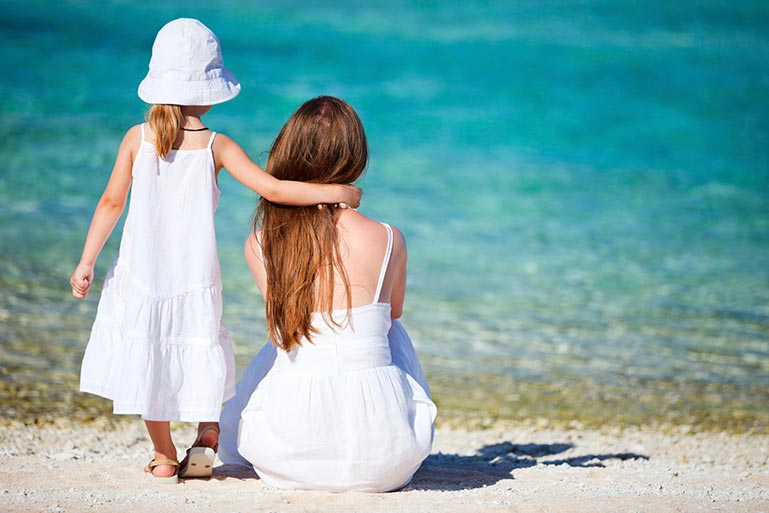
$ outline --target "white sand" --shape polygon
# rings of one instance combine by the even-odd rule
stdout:
[[[446,429],[437,430],[433,454],[426,460],[410,486],[401,491],[385,494],[338,494],[277,490],[262,483],[252,471],[237,467],[218,466],[211,480],[187,480],[171,486],[154,485],[141,472],[150,456],[150,445],[140,421],[118,429],[70,424],[43,427],[7,426],[0,435],[0,455],[4,464],[0,480],[0,512],[79,512],[83,511],[256,512],[310,511],[315,512],[540,512],[563,511],[596,512],[769,511],[769,436],[689,433],[683,427],[672,433],[630,429],[613,432],[537,428],[535,424],[515,425],[508,429],[469,432]],[[192,427],[179,425],[175,431],[177,443],[187,443],[195,436]]]

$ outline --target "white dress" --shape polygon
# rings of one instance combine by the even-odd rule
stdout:
[[[236,397],[225,404],[222,414],[219,457],[225,463],[252,466],[263,481],[276,487],[336,491],[382,492],[398,489],[407,484],[431,450],[436,409],[411,341],[399,322],[390,320],[390,304],[375,302],[351,310],[351,320],[340,329],[330,329],[319,313],[314,314],[313,324],[320,332],[287,353],[268,343],[255,357],[238,383]],[[378,300],[392,245],[392,231],[387,225],[390,238],[375,296]],[[340,321],[345,318],[346,310],[338,310],[333,315]]]
[[[193,150],[173,150],[164,158],[158,158],[154,145],[144,140],[144,128],[142,124],[142,143],[133,165],[131,196],[118,255],[106,277],[91,334],[82,363],[80,389],[112,400],[115,414],[139,414],[146,420],[169,421],[218,421],[222,403],[234,395],[235,383],[234,351],[228,332],[222,321],[221,279],[214,227],[214,216],[219,197],[211,146],[215,136],[213,132],[207,148]]]

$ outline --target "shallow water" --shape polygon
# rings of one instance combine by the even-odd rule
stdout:
[[[67,299],[67,280],[77,260],[93,207],[106,182],[122,132],[142,118],[144,106],[134,92],[145,71],[154,34],[166,21],[181,16],[198,17],[220,36],[226,63],[243,82],[243,94],[206,115],[208,125],[237,139],[255,158],[268,147],[283,122],[302,101],[322,93],[344,97],[357,108],[367,128],[371,153],[362,212],[402,228],[409,245],[409,284],[404,322],[415,341],[440,403],[471,410],[478,394],[491,398],[512,416],[526,406],[509,398],[517,392],[541,387],[619,390],[617,412],[633,403],[633,390],[648,390],[666,412],[678,411],[682,402],[664,400],[681,394],[695,401],[703,389],[715,397],[700,409],[720,419],[730,411],[769,409],[763,389],[769,384],[769,86],[769,10],[764,2],[606,2],[590,0],[582,2],[411,3],[295,2],[255,7],[252,2],[167,2],[150,8],[121,2],[4,2],[0,8],[3,60],[12,72],[1,77],[0,167],[0,379],[6,383],[68,384],[49,397],[69,397],[98,297],[80,303]],[[264,341],[263,306],[240,255],[256,197],[225,175],[217,226],[225,284],[225,318],[236,340],[240,368]],[[102,253],[98,272],[102,277],[116,250],[116,234]],[[530,399],[556,410],[564,402],[533,393]]]

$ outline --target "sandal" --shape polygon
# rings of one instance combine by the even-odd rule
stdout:
[[[218,436],[221,430],[216,426],[208,426],[200,433],[189,449],[187,449],[187,455],[182,462],[179,471],[179,477],[186,478],[198,478],[211,477],[217,451],[219,446],[218,441]],[[217,442],[213,448],[200,445],[200,441],[208,431],[215,431],[217,434]]]
[[[147,466],[148,471],[146,470],[148,477],[158,484],[176,484],[178,481],[178,474],[179,462],[171,459],[158,459],[160,460],[152,459]],[[156,476],[152,473],[154,468],[161,465],[175,466],[176,470],[174,474],[170,476]]]

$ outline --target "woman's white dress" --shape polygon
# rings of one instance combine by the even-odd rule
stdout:
[[[172,421],[218,421],[223,401],[233,396],[235,389],[235,364],[232,343],[222,320],[221,280],[214,227],[214,216],[219,197],[211,146],[215,136],[213,132],[207,148],[195,150],[174,150],[165,158],[159,158],[153,144],[144,140],[144,128],[142,124],[142,142],[133,165],[131,196],[118,254],[105,280],[95,320],[82,363],[80,390],[112,399],[116,414],[140,414],[145,420]]]
[[[238,383],[236,397],[226,403],[222,414],[219,458],[225,463],[251,466],[266,483],[283,488],[376,492],[395,490],[407,484],[431,450],[436,410],[411,340],[399,322],[390,320],[390,304],[375,302],[351,310],[350,319],[340,328],[330,328],[319,313],[314,314],[313,324],[319,331],[310,342],[304,341],[287,353],[268,342],[255,357]],[[375,298],[379,296],[392,245],[392,232],[387,225],[390,239]],[[347,310],[334,311],[335,318],[342,322]]]

